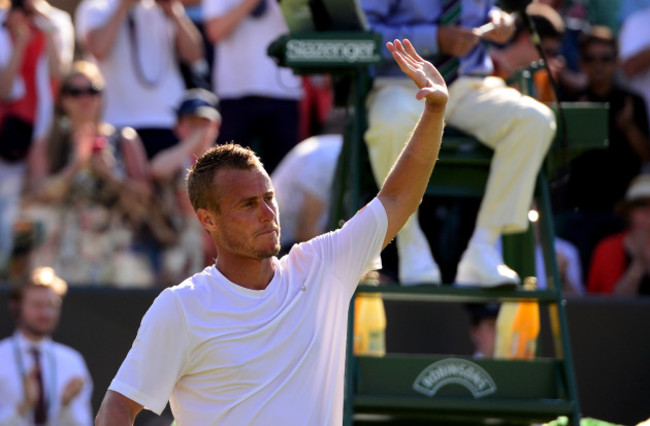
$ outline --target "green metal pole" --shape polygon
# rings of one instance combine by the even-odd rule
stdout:
[[[566,314],[566,302],[562,294],[562,284],[560,280],[554,244],[555,236],[549,190],[544,170],[541,170],[537,181],[537,201],[540,212],[540,240],[544,256],[548,287],[554,291],[557,305],[549,305],[551,318],[556,317],[560,331],[560,338],[556,345],[556,356],[563,358],[562,366],[566,382],[568,397],[573,405],[573,414],[571,420],[571,426],[580,426],[581,414],[570,340],[568,322]],[[558,342],[561,342],[561,348],[557,347]]]

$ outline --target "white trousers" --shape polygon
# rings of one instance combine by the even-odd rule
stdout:
[[[530,206],[538,172],[553,139],[556,127],[554,114],[547,106],[506,86],[502,79],[494,77],[461,77],[448,88],[450,96],[445,117],[447,124],[472,135],[494,151],[486,189],[478,215],[476,226],[495,230],[502,234],[525,230],[528,224],[527,215]],[[400,153],[420,117],[424,105],[415,98],[416,88],[410,79],[377,79],[367,100],[368,114],[368,127],[365,138],[375,179],[378,185],[382,184]],[[416,220],[410,220],[406,226],[418,226]]]

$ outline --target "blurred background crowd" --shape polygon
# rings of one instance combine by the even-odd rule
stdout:
[[[342,108],[335,104],[336,93],[329,75],[296,76],[289,68],[281,68],[265,53],[269,43],[288,31],[280,5],[274,0],[52,0],[0,0],[0,277],[1,282],[21,282],[36,267],[51,266],[69,285],[153,288],[174,285],[213,262],[216,254],[195,217],[184,190],[184,175],[193,160],[212,145],[232,141],[253,147],[260,155],[277,188],[283,222],[283,249],[326,230],[332,180],[341,145]],[[607,102],[609,106],[608,148],[588,151],[573,160],[553,186],[553,206],[558,226],[557,255],[566,290],[573,293],[650,294],[650,174],[650,63],[650,0],[537,0],[527,8],[540,35],[542,47],[558,90],[554,90],[523,20],[509,41],[489,47],[496,75],[511,82],[522,69],[534,70],[535,97],[544,102],[567,101]],[[396,276],[387,265],[384,276]],[[626,285],[616,285],[624,275]]]

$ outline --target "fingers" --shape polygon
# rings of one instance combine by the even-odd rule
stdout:
[[[417,52],[411,43],[408,39],[405,39],[404,42],[406,49],[411,56],[421,62],[425,62],[424,61]]]
[[[392,43],[388,41],[387,46],[389,50],[401,66],[401,61],[408,65],[412,68],[417,66],[418,62],[424,62],[415,51],[411,43],[406,39],[404,40],[404,44],[399,40],[395,39]],[[405,47],[405,44],[410,49],[408,51]],[[414,53],[415,55],[411,54]]]

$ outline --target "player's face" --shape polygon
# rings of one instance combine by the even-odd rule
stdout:
[[[57,326],[60,314],[61,298],[51,289],[47,287],[30,287],[25,289],[21,306],[19,322],[21,329],[26,333],[40,338],[50,335]]]
[[[264,170],[258,168],[246,170],[228,168],[218,171],[217,180],[219,211],[214,213],[217,224],[217,230],[214,235],[217,248],[220,257],[227,254],[256,259],[264,259],[277,255],[280,249],[280,229],[278,208],[270,178]]]

